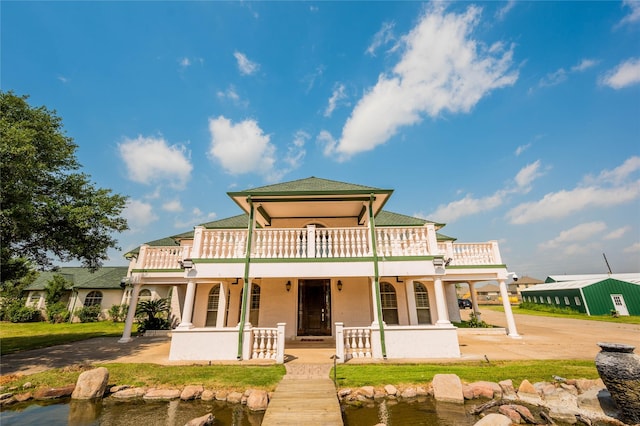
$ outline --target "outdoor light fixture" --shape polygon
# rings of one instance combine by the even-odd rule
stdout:
[[[287,293],[288,292],[289,292],[291,288],[291,282],[289,281],[287,281],[286,285],[285,285]]]
[[[444,266],[447,267],[445,266],[449,266],[449,265],[453,259],[452,258],[448,258],[446,261]]]
[[[443,258],[434,258],[433,260],[433,264],[435,268],[440,268],[445,266],[445,262]]]
[[[343,285],[340,279],[339,281],[338,279],[337,283],[337,287],[338,291],[342,291]]]
[[[194,265],[194,264],[192,259],[186,259],[179,261],[181,268],[186,269],[192,269]]]

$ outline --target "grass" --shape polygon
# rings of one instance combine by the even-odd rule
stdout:
[[[434,375],[445,373],[458,375],[463,382],[487,381],[498,382],[502,380],[510,379],[514,382],[514,386],[519,386],[520,382],[526,379],[532,383],[552,380],[553,375],[574,379],[583,378],[596,380],[599,376],[593,360],[535,360],[533,361],[493,361],[489,363],[483,362],[469,362],[438,364],[379,364],[341,365],[337,367],[337,382],[339,387],[358,387],[366,385],[381,386],[388,384],[400,385],[405,384],[425,384],[432,381]]]
[[[122,335],[124,328],[124,323],[114,323],[110,321],[91,323],[74,323],[52,324],[46,322],[28,323],[16,323],[4,322],[0,323],[0,354],[4,355],[31,349],[41,348],[98,337],[117,337]]]
[[[138,387],[180,388],[186,385],[202,385],[206,388],[220,390],[234,390],[243,391],[250,388],[272,391],[285,374],[285,367],[281,365],[253,366],[222,365],[204,366],[195,365],[187,366],[159,366],[154,364],[134,363],[108,363],[94,365],[93,367],[106,367],[109,371],[109,384],[128,385]],[[21,387],[25,382],[30,382],[34,388],[59,387],[76,383],[78,376],[89,366],[82,368],[73,368],[51,369],[46,371],[25,376],[15,375],[0,377],[0,384],[9,387]]]
[[[614,323],[633,324],[640,324],[640,316],[627,316],[613,317],[610,315],[591,316],[581,313],[557,313],[540,310],[523,309],[518,306],[512,306],[512,310],[514,314],[519,314],[551,317],[562,318],[577,319],[595,321],[601,321]],[[504,312],[504,308],[500,305],[481,305],[479,310],[490,310]]]

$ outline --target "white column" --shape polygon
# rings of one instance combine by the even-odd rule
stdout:
[[[505,280],[499,280],[500,295],[501,295],[507,323],[508,336],[514,338],[520,338],[516,328],[514,317],[512,311],[506,284]]]
[[[192,321],[193,313],[193,307],[195,299],[196,287],[196,283],[190,279],[187,284],[187,288],[182,315],[182,319],[180,323],[177,328],[180,329],[188,329],[193,327]]]
[[[217,316],[216,323],[216,328],[223,328],[225,325],[225,319],[227,308],[227,289],[228,283],[220,283],[219,299]]]
[[[376,295],[375,280],[373,277],[370,277],[371,287],[372,309],[373,307],[373,318],[372,325],[374,325],[378,328],[378,300]]]
[[[450,321],[459,322],[461,321],[460,310],[458,303],[458,298],[456,288],[454,283],[445,283],[444,287],[446,302]]]
[[[406,279],[405,282],[405,286],[407,298],[407,305],[409,321],[409,325],[417,325],[418,323],[417,311],[416,307],[415,292],[414,281]]]
[[[125,322],[125,327],[121,339],[119,339],[118,343],[127,343],[132,340],[131,335],[132,328],[136,310],[139,292],[141,287],[141,283],[135,283],[132,290],[127,315]]]
[[[250,316],[251,312],[251,307],[252,289],[253,285],[252,280],[253,279],[249,278],[248,283],[248,290],[246,300],[246,312],[245,323],[249,325],[257,328],[258,324],[251,324],[251,320]]]
[[[436,307],[438,316],[438,320],[436,321],[436,325],[443,326],[451,326],[449,319],[445,296],[444,291],[443,283],[440,277],[434,277],[434,287],[436,299]]]
[[[277,340],[276,363],[279,364],[284,364],[285,340],[285,329],[286,323],[277,323]]]
[[[468,282],[469,290],[472,304],[472,308],[474,313],[478,319],[479,320],[481,320],[481,315],[477,302],[477,295],[475,289],[475,282]]]

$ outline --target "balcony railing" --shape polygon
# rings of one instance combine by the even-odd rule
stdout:
[[[258,229],[254,232],[251,253],[251,258],[270,259],[313,259],[354,258],[371,257],[373,253],[368,228],[358,227],[328,228],[312,228],[302,228]],[[436,242],[435,230],[432,225],[423,227],[376,227],[377,253],[382,258],[397,257],[442,256],[451,260],[449,264],[454,266],[467,265],[493,265],[502,263],[497,242],[471,243]],[[175,247],[160,247],[142,246],[136,269],[178,269],[182,260],[187,258],[200,259],[244,259],[247,242],[247,230],[222,230],[197,227],[194,235],[193,246]]]

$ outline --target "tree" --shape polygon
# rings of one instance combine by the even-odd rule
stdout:
[[[52,257],[57,257],[61,261],[80,260],[82,265],[92,270],[99,268],[107,258],[107,249],[118,248],[113,234],[128,229],[126,220],[120,216],[126,202],[126,197],[113,193],[107,189],[96,188],[87,174],[78,171],[81,167],[75,155],[77,146],[63,129],[62,120],[54,111],[43,106],[33,107],[27,103],[28,96],[17,96],[10,92],[0,91],[0,208],[1,280],[4,286],[5,281],[19,279],[25,272],[25,268],[32,265],[45,269],[52,265]]]

